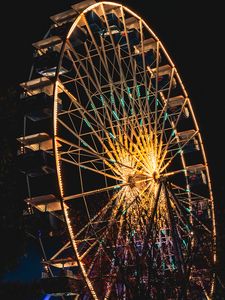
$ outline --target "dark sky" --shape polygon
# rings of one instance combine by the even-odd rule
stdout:
[[[224,35],[223,31],[224,23],[222,4],[218,4],[219,1],[202,1],[200,6],[198,1],[162,0],[125,0],[120,2],[132,9],[145,19],[149,25],[161,40],[174,62],[189,94],[202,135],[211,174],[215,199],[218,209],[225,207],[223,198],[225,193],[223,172],[225,167],[223,145],[225,126],[224,127],[225,112],[224,81],[225,77],[223,71],[224,67],[225,53],[223,44]],[[6,1],[1,9],[0,28],[1,39],[0,56],[1,77],[0,86],[0,92],[6,89],[11,85],[15,85],[28,79],[33,53],[32,43],[41,39],[48,29],[50,22],[49,17],[68,8],[77,1],[63,0],[53,0],[23,1]]]

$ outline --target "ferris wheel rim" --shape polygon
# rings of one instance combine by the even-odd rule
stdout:
[[[58,157],[57,138],[57,113],[56,109],[57,89],[59,88],[59,84],[56,80],[54,91],[54,99],[55,97],[54,104],[54,147],[55,155],[57,163],[56,164],[57,168],[58,180],[61,192],[61,195],[62,199],[64,198],[62,190],[63,190],[63,185],[61,177],[60,164]],[[178,73],[171,59],[161,43],[157,37],[158,42],[159,41],[160,45],[165,52],[169,60],[173,67],[181,86],[182,86],[184,94],[188,97],[186,91]],[[211,190],[211,186],[209,174],[207,161],[205,155],[204,146],[203,148],[203,144],[201,141],[201,147],[205,161],[206,168],[208,180],[208,184],[210,188],[210,198],[213,203],[213,200]],[[105,4],[117,4],[113,2],[107,2],[103,2],[97,3],[91,6],[84,10],[82,14],[87,12],[100,5]],[[79,19],[74,22],[69,32],[68,37],[68,39],[73,30],[79,22],[80,19],[78,18]],[[194,114],[192,111],[192,116],[194,120],[197,129],[199,130],[196,119],[195,118]],[[117,5],[122,7],[126,9],[133,14],[137,15],[134,13],[129,9],[122,5],[118,4]],[[152,31],[146,23],[142,20],[143,24],[152,32]],[[64,49],[62,47],[61,53],[61,57],[62,59]],[[200,141],[201,139],[201,135],[199,131],[198,134]],[[192,110],[191,102],[189,106]],[[66,43],[66,39],[64,42],[64,47]],[[60,64],[58,66],[58,74]],[[78,254],[78,250],[76,250],[76,254]],[[83,271],[84,275],[87,272]],[[65,208],[63,208],[64,212],[65,214]],[[64,206],[64,202],[62,201],[62,204],[63,202],[63,206]],[[84,278],[87,280],[88,282],[88,278]],[[92,288],[90,284],[90,289]],[[141,19],[139,16],[137,17]],[[214,212],[213,209],[212,212]],[[76,247],[76,245],[73,246]],[[189,99],[188,100],[190,103]],[[215,237],[215,232],[214,235]],[[93,294],[94,296],[94,291]]]

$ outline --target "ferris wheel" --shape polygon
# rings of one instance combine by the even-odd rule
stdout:
[[[18,138],[21,145],[21,153],[18,158],[21,169],[25,175],[28,189],[26,201],[31,210],[44,212],[57,219],[68,230],[54,239],[54,254],[44,258],[45,275],[42,282],[48,292],[57,295],[75,295],[79,299],[211,299],[214,291],[215,280],[213,270],[216,259],[216,234],[213,198],[208,167],[202,139],[189,97],[173,62],[159,39],[144,20],[130,9],[118,3],[87,0],[76,4],[66,11],[50,17],[52,24],[44,39],[34,43],[35,52],[33,70],[28,81],[20,84],[23,90],[21,100],[24,112],[24,135]]]

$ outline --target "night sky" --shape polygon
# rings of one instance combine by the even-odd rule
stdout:
[[[224,178],[225,160],[223,143],[224,139],[225,121],[224,73],[225,67],[224,63],[225,59],[223,26],[222,5],[217,2],[201,1],[202,6],[196,1],[180,1],[176,0],[166,1],[139,0],[133,1],[119,1],[132,9],[145,19],[150,27],[161,40],[175,64],[189,95],[202,135],[210,171],[216,207],[216,213],[220,228],[224,227],[225,211],[225,202],[224,195],[225,191]],[[24,1],[4,2],[5,8],[1,8],[1,14],[5,16],[0,18],[1,37],[0,60],[1,76],[0,93],[28,79],[32,58],[33,48],[31,44],[41,39],[49,28],[50,22],[49,17],[62,11],[69,9],[71,5],[79,1],[60,0],[54,1],[50,0]],[[19,277],[19,272],[29,272],[29,268],[22,271],[21,267],[16,273]]]

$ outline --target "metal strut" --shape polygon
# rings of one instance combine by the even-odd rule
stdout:
[[[165,192],[169,218],[169,225],[171,232],[173,243],[178,269],[178,271],[182,279],[182,283],[180,296],[179,299],[187,299],[187,295],[186,286],[185,281],[186,283],[186,266],[185,266],[183,254],[180,246],[178,233],[177,232],[176,221],[173,214],[170,197],[169,195],[168,188],[166,184],[164,184]]]
[[[147,253],[148,247],[148,242],[152,232],[152,227],[154,222],[154,218],[157,211],[158,204],[161,190],[162,186],[162,181],[160,181],[157,193],[155,200],[155,204],[153,210],[150,221],[148,225],[147,233],[143,246],[142,255],[141,257],[142,261],[144,257]]]

